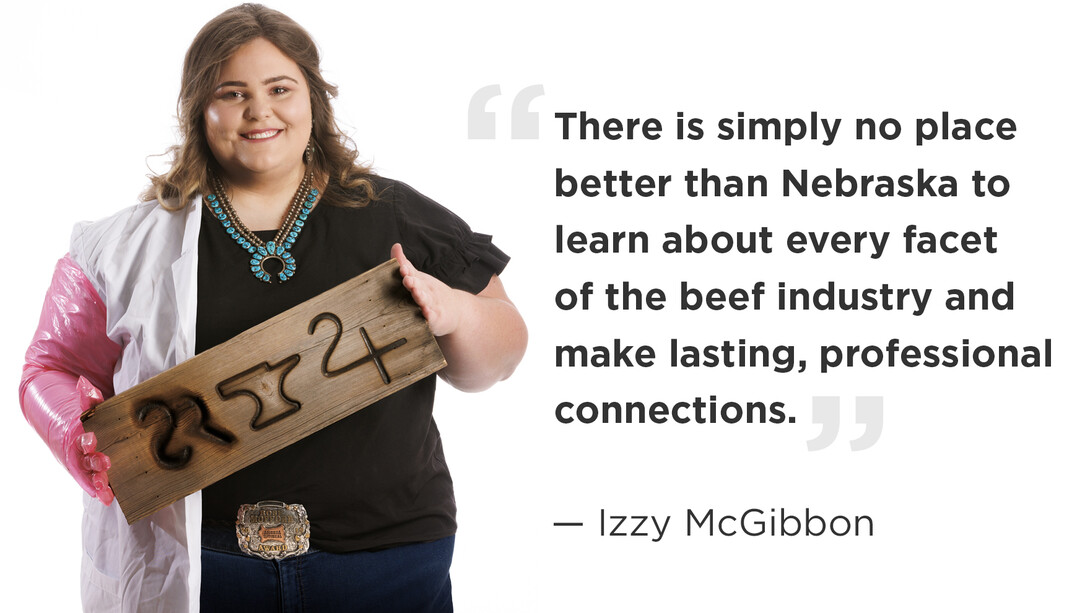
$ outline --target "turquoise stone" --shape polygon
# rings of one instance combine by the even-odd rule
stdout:
[[[209,194],[211,195],[206,196],[206,200],[210,201],[208,202],[212,202],[216,201],[216,197],[217,196]]]
[[[251,254],[255,252],[255,248],[251,246],[247,248],[249,249],[248,250]]]
[[[269,254],[268,253],[264,247],[258,247],[257,250],[258,253],[263,256],[267,256]]]
[[[263,280],[267,282],[271,281],[270,280],[270,276],[268,273],[264,273],[263,276]]]
[[[256,273],[260,273],[261,271],[261,267],[257,265],[253,265],[252,267],[251,265],[251,270]]]
[[[294,258],[289,255],[289,256],[285,258],[285,262],[288,263],[293,263],[295,262]]]
[[[250,261],[251,266],[259,266],[260,264],[261,263],[259,259],[255,258]]]
[[[294,270],[290,269],[286,270],[285,270],[284,274],[288,277],[290,277],[294,275]]]
[[[276,251],[275,250],[276,246],[274,241],[269,241],[266,245],[266,249],[270,252]]]
[[[289,270],[295,270],[296,268],[295,264],[289,263],[286,264],[286,269]]]
[[[307,216],[304,212],[303,214],[299,214],[301,215],[297,218],[301,221],[303,221],[307,220]]]
[[[298,236],[298,232],[297,231],[293,231],[289,233],[289,237],[294,239],[295,238]]]
[[[276,255],[280,256],[283,255],[285,250],[283,246],[279,246],[277,247],[276,248]]]
[[[221,221],[226,220],[227,217],[226,214],[222,213],[218,215],[218,217]]]
[[[278,275],[281,281],[285,281],[287,280],[287,276],[282,272]]]
[[[213,211],[218,215],[222,213],[223,213],[223,209],[217,206],[214,206],[214,207]]]

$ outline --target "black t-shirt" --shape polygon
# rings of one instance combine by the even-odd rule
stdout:
[[[204,525],[232,529],[240,504],[269,500],[304,504],[310,521],[313,545],[330,552],[354,551],[443,538],[455,533],[455,505],[451,480],[432,413],[436,379],[434,374],[204,489],[203,495]],[[374,176],[373,181],[380,198],[364,207],[316,206],[291,250],[298,269],[286,283],[265,283],[255,278],[250,268],[251,256],[232,240],[206,207],[203,213],[198,255],[197,353],[212,347],[389,259],[391,246],[399,241],[416,267],[455,288],[478,294],[510,259],[491,243],[491,236],[474,233],[459,217],[401,182]],[[256,233],[263,241],[275,238],[276,230]]]

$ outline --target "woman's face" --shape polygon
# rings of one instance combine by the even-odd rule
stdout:
[[[223,66],[211,102],[205,111],[205,135],[213,155],[227,175],[227,181],[243,183],[282,178],[284,174],[298,172],[303,165],[303,155],[310,138],[312,116],[307,82],[298,65],[266,39],[255,39],[241,47]]]

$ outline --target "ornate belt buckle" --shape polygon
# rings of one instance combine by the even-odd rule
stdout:
[[[305,553],[309,550],[310,525],[305,508],[299,504],[287,504],[277,501],[261,501],[254,505],[242,504],[239,509],[236,524],[236,533],[240,548],[244,553],[270,560],[281,559]]]

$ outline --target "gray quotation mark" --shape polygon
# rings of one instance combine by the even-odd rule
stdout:
[[[880,437],[883,425],[883,396],[860,396],[855,398],[855,409],[856,423],[864,425],[864,431],[859,437],[850,441],[850,447],[853,452],[867,449],[874,445]],[[840,397],[826,396],[815,396],[812,400],[813,423],[822,425],[822,431],[813,439],[807,441],[808,451],[817,451],[829,447],[838,436],[840,427]]]
[[[473,139],[496,139],[496,113],[485,109],[487,103],[501,94],[500,84],[491,84],[478,89],[471,97],[468,110],[468,138]],[[524,88],[517,93],[511,106],[511,139],[539,139],[539,113],[529,111],[529,106],[532,101],[545,93],[543,85],[535,84]]]

